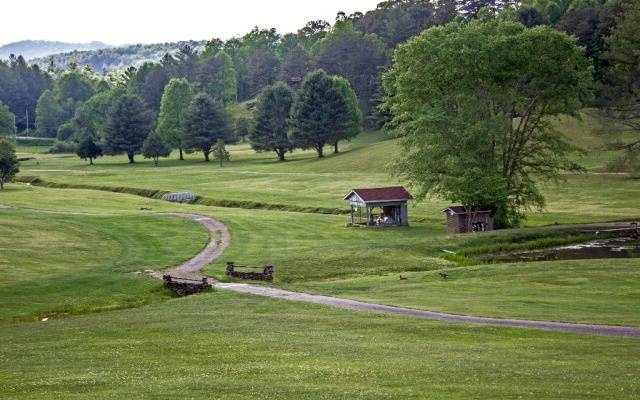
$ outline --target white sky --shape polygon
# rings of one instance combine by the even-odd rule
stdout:
[[[325,19],[333,24],[337,11],[349,13],[373,9],[380,0],[264,0],[83,0],[3,0],[0,18],[0,45],[20,40],[53,40],[80,43],[96,40],[115,45],[131,43],[154,43],[192,39],[199,40],[217,37],[224,39],[243,34],[255,26],[277,28],[280,33],[292,32],[303,26],[308,20]]]

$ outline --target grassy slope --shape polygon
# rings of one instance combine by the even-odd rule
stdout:
[[[636,398],[640,393],[640,382],[636,378],[640,341],[633,339],[597,337],[526,330],[459,325],[356,312],[227,293],[216,292],[133,309],[38,323],[0,327],[0,396],[13,399],[66,398],[120,399],[125,398],[308,399],[335,399],[512,398],[535,399]]]
[[[145,268],[159,269],[171,266],[189,258],[203,247],[208,239],[207,231],[196,223],[177,218],[144,216],[110,216],[60,215],[5,209],[0,209],[2,232],[0,236],[0,272],[3,278],[0,284],[0,323],[132,307],[169,298],[170,294],[159,286],[156,280],[132,274]],[[164,240],[169,236],[173,237],[171,241]]]

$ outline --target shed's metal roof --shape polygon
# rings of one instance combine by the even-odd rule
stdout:
[[[409,192],[403,186],[398,186],[394,187],[374,188],[369,188],[353,189],[343,197],[345,200],[349,199],[354,193],[365,202],[377,202],[400,201],[406,201],[413,198]]]

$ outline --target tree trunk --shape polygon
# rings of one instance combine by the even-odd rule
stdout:
[[[285,161],[285,153],[286,153],[284,149],[282,148],[278,148],[276,151],[278,158],[279,161]]]
[[[158,165],[158,157],[154,157],[154,162],[156,168]]]
[[[324,156],[323,151],[323,147],[325,146],[321,145],[317,147],[318,158],[323,158]]]
[[[222,168],[223,164],[223,158],[221,154],[218,154],[219,158],[219,167]]]
[[[184,160],[183,151],[183,150],[180,146],[179,151],[179,160]]]
[[[134,157],[134,153],[127,153],[128,159],[129,159],[129,163],[133,163],[135,162]]]
[[[203,152],[204,154],[205,162],[209,162],[210,161],[209,156],[209,152],[205,152],[207,151]]]
[[[90,161],[90,165],[93,165],[93,158],[90,157],[89,159]]]
[[[0,179],[0,190],[3,190],[4,188],[4,180],[2,179]]]
[[[334,154],[338,154],[339,153],[338,142],[337,140],[334,144]]]

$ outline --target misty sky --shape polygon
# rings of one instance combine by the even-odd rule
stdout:
[[[130,43],[152,43],[192,39],[198,40],[216,37],[224,39],[243,34],[256,25],[263,27],[275,27],[282,33],[295,31],[311,19],[325,19],[332,23],[338,11],[352,12],[373,9],[380,0],[312,0],[308,1],[280,0],[259,1],[255,0],[226,0],[222,1],[204,0],[100,0],[10,0],[2,3],[2,19],[0,23],[0,45],[24,39],[51,40],[71,42],[87,42],[95,40],[115,45]]]

